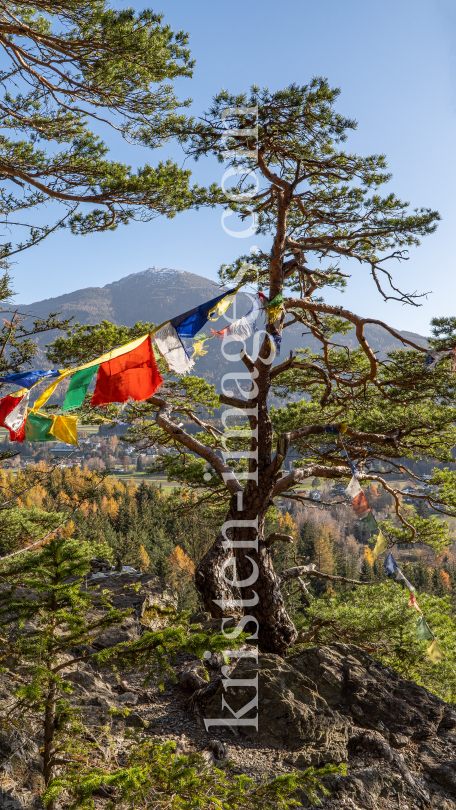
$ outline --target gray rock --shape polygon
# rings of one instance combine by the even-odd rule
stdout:
[[[147,729],[149,727],[150,723],[140,715],[135,712],[131,712],[125,719],[125,723],[126,727]]]
[[[346,762],[349,727],[348,721],[328,706],[325,700],[320,697],[313,682],[277,655],[260,655],[257,665],[251,658],[240,659],[230,678],[255,679],[258,675],[258,731],[252,726],[240,726],[239,731],[264,745],[285,748],[292,751],[300,751],[300,762],[304,768],[309,764],[320,765],[326,762]],[[244,714],[240,712],[256,695],[255,687],[244,686],[238,687],[229,686],[225,691],[221,685],[215,694],[207,703],[204,714],[205,718],[231,718],[234,714],[222,706],[223,697],[234,713],[239,711],[239,718],[256,717],[256,708]]]
[[[401,748],[406,746],[410,743],[410,738],[403,734],[396,734],[394,733],[390,735],[390,744],[395,748]]]
[[[106,631],[94,641],[94,646],[104,649],[115,646],[120,643],[133,641],[138,639],[140,636],[140,628],[139,623],[134,617],[126,617],[119,626],[111,628]]]
[[[138,695],[133,692],[126,692],[118,696],[117,700],[121,703],[127,705],[136,705],[138,701]]]
[[[330,708],[336,710],[345,716],[351,717],[357,726],[378,731],[383,734],[401,734],[416,740],[426,739],[435,735],[439,729],[456,727],[456,713],[441,700],[424,688],[402,678],[394,671],[376,661],[369,655],[355,646],[336,643],[322,647],[310,648],[288,659],[288,663],[317,683],[320,696],[324,698]]]

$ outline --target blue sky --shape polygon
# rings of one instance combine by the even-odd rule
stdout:
[[[432,292],[419,309],[381,300],[366,270],[354,265],[352,279],[341,303],[362,315],[382,318],[395,327],[428,334],[431,316],[456,314],[454,242],[456,207],[454,192],[456,129],[456,7],[448,0],[383,0],[382,4],[355,0],[257,0],[216,3],[211,0],[158,0],[153,10],[165,12],[165,19],[176,29],[187,29],[196,66],[193,80],[180,80],[176,88],[181,97],[192,96],[195,114],[207,108],[212,95],[223,87],[233,92],[246,91],[253,82],[276,90],[293,82],[305,84],[313,74],[326,76],[332,85],[342,87],[337,109],[358,121],[358,130],[350,137],[346,148],[363,154],[385,152],[393,179],[389,188],[413,205],[438,209],[443,217],[436,234],[426,238],[420,248],[411,251],[409,261],[394,267],[397,281],[408,291]],[[19,302],[26,303],[58,295],[86,286],[100,286],[153,265],[190,271],[215,279],[220,265],[247,251],[256,238],[238,240],[225,234],[220,224],[220,211],[187,212],[172,220],[159,219],[118,229],[115,233],[77,237],[61,231],[40,246],[20,255],[12,270]],[[157,155],[140,148],[134,150],[112,138],[112,156],[136,164],[157,160]],[[224,169],[219,164],[188,163],[198,182],[220,181]],[[164,150],[178,158],[175,147]],[[132,5],[138,10],[144,6],[135,0]]]

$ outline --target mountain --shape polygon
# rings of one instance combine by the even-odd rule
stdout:
[[[105,319],[119,325],[131,326],[138,321],[147,321],[158,324],[199,304],[216,296],[222,288],[216,283],[196,274],[173,269],[152,267],[144,271],[131,274],[119,280],[101,287],[87,287],[64,295],[20,306],[18,310],[31,316],[46,318],[52,312],[59,312],[64,317],[72,317],[81,324],[95,324]],[[221,352],[221,344],[213,340],[206,355],[196,359],[195,372],[218,386],[223,374],[232,369],[234,365],[224,358]],[[379,326],[373,325],[366,328],[366,336],[371,346],[383,357],[391,349],[402,345]],[[285,358],[292,349],[308,346],[317,348],[316,340],[302,335],[302,326],[295,324],[285,331],[282,344],[281,355]],[[48,367],[44,353],[44,346],[54,339],[58,332],[44,334],[37,341],[39,348],[38,361]],[[245,293],[240,293],[237,299],[237,317],[245,314],[250,306],[250,300]],[[345,337],[335,338],[335,342],[354,348],[358,344],[353,332]],[[410,332],[400,333],[421,345],[426,345],[426,338]],[[228,346],[228,352],[235,353],[237,349]],[[227,315],[234,318],[231,307]]]

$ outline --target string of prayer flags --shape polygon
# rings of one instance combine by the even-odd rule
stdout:
[[[192,338],[204,327],[208,320],[216,320],[230,307],[239,288],[235,288],[227,291],[212,299],[182,314],[171,319],[170,323],[173,326],[180,338]]]
[[[433,664],[438,663],[444,659],[444,654],[436,638],[434,637],[431,643],[426,652]]]
[[[376,558],[382,554],[387,548],[387,541],[383,534],[381,529],[377,537],[376,543],[372,551],[373,557]]]
[[[363,491],[362,491],[352,499],[351,503],[354,510],[358,517],[365,517],[370,512],[370,508],[368,504]]]
[[[121,403],[131,399],[135,401],[144,401],[154,394],[161,385],[163,380],[159,372],[153,351],[149,334],[141,344],[129,352],[121,355],[99,365],[96,386],[91,402],[92,405],[102,405],[115,402]]]
[[[421,615],[422,613],[421,608],[420,608],[415,595],[413,592],[410,592],[410,598],[408,604],[407,602],[407,606],[415,608]]]
[[[73,375],[68,388],[66,394],[62,408],[63,411],[68,411],[80,407],[84,400],[88,388],[96,372],[98,372],[99,364],[88,368],[82,369]]]
[[[182,342],[176,330],[170,322],[169,322],[156,331],[153,336],[155,341],[161,354],[164,358],[168,365],[169,369],[179,374],[184,374],[190,371],[194,364],[194,360],[189,357]]]
[[[0,383],[13,383],[29,389],[42,380],[48,378],[55,378],[60,376],[60,372],[57,368],[56,370],[28,370],[30,371],[16,373],[0,377]]]

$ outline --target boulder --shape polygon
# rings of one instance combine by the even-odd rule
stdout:
[[[335,643],[322,647],[312,647],[287,659],[289,664],[318,684],[318,692],[330,708],[349,718],[355,726],[378,731],[384,735],[404,735],[413,740],[422,740],[433,737],[439,730],[456,728],[456,712],[436,696],[415,683],[404,679],[394,671],[375,660],[368,654],[353,645]]]
[[[305,768],[309,765],[321,765],[327,762],[346,762],[350,723],[336,711],[330,708],[327,703],[318,693],[315,683],[277,655],[259,655],[257,663],[250,658],[241,658],[231,675],[231,679],[258,680],[258,690],[253,686],[228,686],[225,691],[223,683],[206,705],[204,713],[205,718],[233,718],[235,712],[242,719],[255,717],[258,711],[258,730],[253,726],[240,726],[239,731],[266,746],[300,752],[295,764]],[[259,698],[256,707],[244,713],[242,709],[258,694]],[[231,710],[222,707],[225,701]]]

